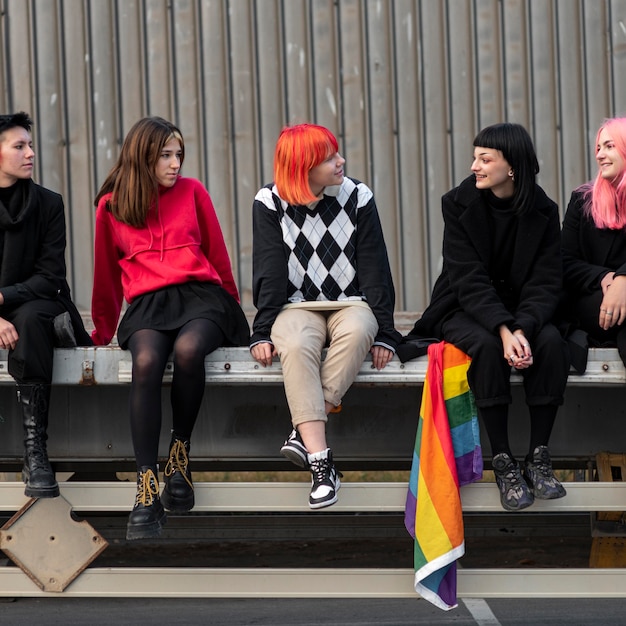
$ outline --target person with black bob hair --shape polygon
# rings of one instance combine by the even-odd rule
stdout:
[[[569,368],[569,353],[565,342],[552,320],[562,293],[562,265],[560,253],[560,227],[557,206],[536,182],[539,166],[532,140],[523,126],[511,123],[500,123],[484,128],[475,138],[471,175],[442,197],[444,225],[443,250],[443,269],[435,284],[430,304],[398,349],[400,360],[409,360],[423,347],[424,337],[452,343],[471,357],[468,380],[491,447],[492,463],[503,509],[515,511],[529,507],[535,499],[561,498],[567,493],[554,474],[548,445],[558,408],[562,404]],[[511,367],[521,374],[530,417],[530,442],[522,467],[515,459],[508,438],[508,410],[512,400],[510,385]]]

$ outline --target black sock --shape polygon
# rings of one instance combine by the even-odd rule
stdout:
[[[486,432],[489,439],[493,456],[503,452],[508,454],[512,459],[513,457],[510,449],[508,437],[508,405],[495,405],[497,406],[483,407],[478,408],[478,412],[485,427]]]
[[[545,405],[541,406],[529,406],[531,428],[530,437],[529,452],[527,459],[531,459],[534,449],[538,446],[544,445],[547,446],[553,427],[557,413],[558,407],[553,405]]]

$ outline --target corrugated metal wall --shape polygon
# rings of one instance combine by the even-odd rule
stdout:
[[[441,231],[440,196],[468,173],[474,135],[484,125],[505,120],[523,123],[534,137],[542,169],[539,181],[564,209],[570,190],[593,174],[592,143],[603,117],[626,113],[626,0],[0,0],[0,107],[3,111],[28,110],[36,120],[37,181],[64,194],[68,213],[70,282],[78,305],[89,308],[91,287],[93,222],[92,199],[115,158],[125,132],[140,116],[158,114],[180,125],[186,140],[185,174],[203,179],[216,204],[236,269],[246,308],[251,308],[251,203],[258,186],[271,180],[273,145],[282,125],[310,120],[327,126],[339,136],[348,174],[366,181],[375,192],[383,222],[398,293],[398,309],[422,310],[440,266]]]

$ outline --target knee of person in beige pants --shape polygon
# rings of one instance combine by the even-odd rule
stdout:
[[[335,407],[341,404],[344,395],[353,382],[374,342],[378,328],[378,324],[374,315],[369,307],[361,306],[352,306],[335,311],[329,316],[328,325],[330,341],[325,360],[321,365],[321,379],[324,396],[326,401]]]

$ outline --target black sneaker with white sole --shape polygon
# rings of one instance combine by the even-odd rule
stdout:
[[[312,482],[309,500],[309,506],[312,510],[327,507],[337,502],[338,498],[338,492],[341,485],[340,481],[341,473],[337,471],[334,465],[330,448],[324,451],[309,455],[310,470],[312,478]]]
[[[280,451],[283,456],[300,468],[309,469],[308,452],[302,440],[298,431],[294,428],[282,446]]]

